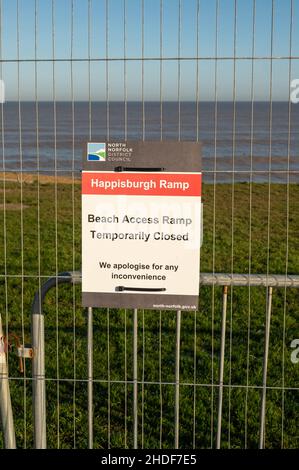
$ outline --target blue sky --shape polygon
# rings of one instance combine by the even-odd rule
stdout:
[[[0,78],[4,79],[6,86],[6,100],[18,99],[18,87],[21,101],[34,99],[36,89],[39,100],[53,100],[53,81],[55,82],[55,96],[58,101],[72,99],[71,74],[73,72],[73,95],[75,100],[88,100],[89,80],[92,100],[106,100],[106,62],[99,59],[105,59],[107,50],[106,35],[108,26],[108,59],[115,59],[108,63],[109,82],[109,100],[123,100],[126,92],[127,100],[141,100],[143,83],[145,100],[159,100],[161,94],[163,100],[176,100],[179,94],[181,100],[195,100],[198,81],[199,100],[215,100],[215,54],[220,58],[217,62],[217,99],[230,101],[234,96],[234,82],[236,100],[250,100],[251,90],[252,60],[239,57],[252,57],[253,48],[253,0],[107,0],[1,0],[1,59]],[[271,81],[271,60],[259,59],[254,61],[254,95],[256,100],[268,100],[272,81],[273,100],[287,100],[289,95],[289,61],[285,58],[290,55],[290,34],[291,0],[255,0],[255,57],[271,57],[271,29],[272,7],[274,15],[273,44],[273,56],[281,58],[273,60]],[[293,0],[293,27],[291,55],[299,58],[299,0]],[[292,59],[291,64],[291,78],[299,78],[299,59]],[[178,88],[178,55],[191,58],[180,62],[180,84]],[[216,52],[216,7],[218,3],[218,46]],[[144,46],[144,57],[151,60],[145,61],[142,75],[142,42]],[[142,4],[144,4],[144,36],[142,36]],[[127,62],[124,69],[123,56],[137,60]],[[162,58],[167,58],[162,64],[162,76],[159,59],[162,51]],[[55,63],[53,79],[53,58],[63,60]],[[71,65],[70,57],[81,60]],[[162,38],[160,28],[162,4]],[[179,30],[179,11],[181,11],[181,26]],[[200,58],[197,71],[197,53]],[[237,58],[234,69],[234,52]],[[236,12],[236,35],[235,31],[235,8]],[[88,57],[94,60],[89,65]]]

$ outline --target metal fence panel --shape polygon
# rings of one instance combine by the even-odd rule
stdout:
[[[0,401],[2,417],[10,407],[6,400],[9,383],[17,447],[83,448],[92,447],[213,448],[298,447],[296,424],[298,411],[299,367],[291,358],[291,343],[298,334],[298,146],[299,107],[290,101],[290,83],[299,74],[298,26],[299,0],[249,0],[66,0],[0,0],[0,78],[5,84],[6,102],[1,103],[0,234],[0,307],[7,350],[8,374],[0,372]],[[93,309],[83,312],[80,303],[80,172],[82,149],[86,142],[94,139],[190,140],[203,141],[204,205],[204,232],[199,310],[195,312],[181,312]],[[34,360],[25,359],[20,372],[16,351],[29,342],[33,348]],[[11,424],[5,438],[0,437],[0,446],[15,447]],[[48,278],[51,290],[43,301],[38,294],[30,311],[35,292],[40,292]]]

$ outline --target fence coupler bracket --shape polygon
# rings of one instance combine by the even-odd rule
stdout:
[[[24,369],[23,364],[23,360],[26,359],[32,359],[34,354],[33,353],[33,349],[31,346],[27,346],[21,345],[17,347],[17,354],[19,358],[19,360],[20,372],[23,373]]]

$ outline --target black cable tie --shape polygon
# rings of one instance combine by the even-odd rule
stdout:
[[[115,289],[116,292],[130,291],[147,292],[159,292],[166,291],[166,288],[146,288],[130,287],[120,286],[116,286]]]
[[[165,168],[161,167],[146,168],[136,167],[128,167],[118,166],[114,168],[115,173],[116,172],[124,172],[126,171],[131,172],[129,171],[138,172],[156,172],[165,171]]]

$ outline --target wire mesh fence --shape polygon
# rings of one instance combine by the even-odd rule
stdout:
[[[20,372],[18,346],[31,344],[31,306],[35,294],[49,277],[57,280],[42,305],[45,319],[45,365],[47,446],[53,448],[81,447],[210,448],[298,447],[299,367],[292,355],[291,342],[298,337],[298,256],[299,210],[298,107],[290,101],[290,84],[299,74],[299,1],[271,0],[170,0],[0,0],[0,77],[5,84],[5,102],[1,104],[1,136],[0,201],[1,238],[0,307],[3,329],[2,344],[8,366],[8,380],[13,411],[17,446],[27,448],[36,446],[34,427],[35,398],[32,394],[34,364],[27,358]],[[201,256],[201,271],[207,274],[201,286],[198,312],[184,312],[96,309],[86,312],[81,307],[80,284],[58,285],[58,273],[81,270],[80,175],[82,150],[88,140],[201,140],[203,144],[203,165],[204,237]],[[261,273],[262,282],[254,284],[254,275]],[[243,273],[238,284],[229,280]],[[5,376],[3,367],[0,377],[2,386]],[[92,393],[92,411],[87,407]],[[281,275],[280,284],[272,275]],[[229,273],[221,278],[214,273]]]

